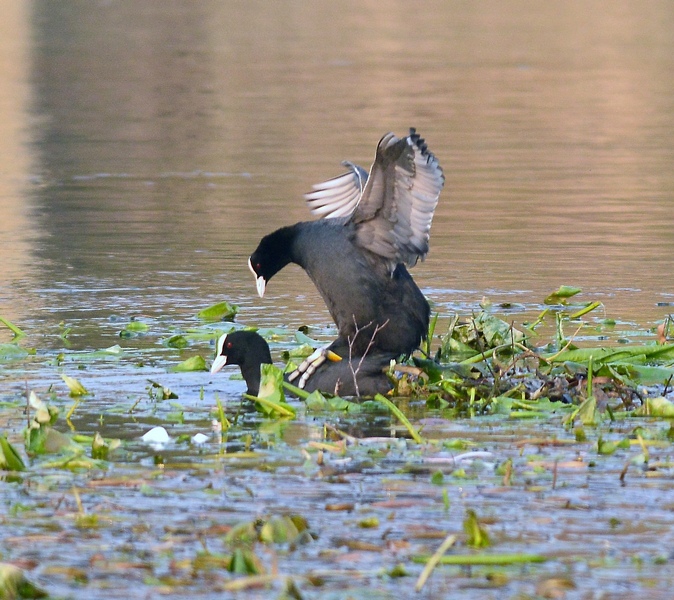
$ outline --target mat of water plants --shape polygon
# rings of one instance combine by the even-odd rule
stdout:
[[[674,344],[668,315],[656,324],[626,324],[574,288],[564,286],[543,300],[535,312],[483,301],[481,310],[434,317],[427,345],[412,357],[390,365],[393,393],[365,400],[299,392],[283,383],[282,374],[334,335],[334,331],[259,329],[269,342],[276,365],[265,367],[260,397],[244,397],[245,385],[234,367],[212,376],[207,372],[219,334],[256,325],[238,320],[236,307],[228,303],[196,308],[182,319],[148,318],[141,314],[41,327],[0,320],[8,341],[0,345],[0,598],[340,598],[670,598],[674,571]]]

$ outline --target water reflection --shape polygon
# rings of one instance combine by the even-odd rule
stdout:
[[[18,317],[19,311],[14,302],[14,289],[32,269],[30,252],[32,238],[32,224],[29,218],[27,173],[31,172],[31,158],[27,151],[27,134],[28,124],[27,107],[30,96],[28,81],[29,64],[28,55],[28,15],[24,3],[13,3],[4,9],[0,24],[0,102],[0,313],[9,318]]]
[[[484,295],[533,303],[562,283],[579,285],[605,301],[610,314],[642,321],[659,319],[671,308],[655,306],[674,300],[666,282],[674,264],[670,201],[674,186],[674,109],[672,16],[666,4],[652,4],[650,12],[602,1],[591,10],[583,3],[557,5],[499,2],[483,4],[430,2],[414,12],[403,2],[352,4],[283,2],[270,7],[248,2],[109,2],[30,3],[30,25],[18,23],[7,36],[20,46],[30,39],[33,155],[12,166],[24,184],[34,175],[43,183],[31,191],[35,209],[29,225],[12,225],[13,232],[31,229],[37,233],[12,235],[28,246],[40,272],[36,282],[25,272],[24,287],[46,298],[55,314],[73,307],[73,288],[85,294],[76,301],[102,311],[110,304],[127,311],[150,307],[158,312],[199,305],[224,296],[246,307],[242,319],[263,324],[330,322],[322,302],[300,270],[285,272],[270,285],[269,298],[259,303],[244,262],[260,236],[281,224],[309,218],[300,196],[313,183],[339,172],[339,161],[346,158],[368,165],[376,139],[389,128],[402,134],[410,124],[418,127],[444,166],[448,181],[436,214],[429,259],[415,269],[415,277],[439,307],[472,306]],[[5,192],[14,218],[30,196],[16,186]],[[18,94],[13,102],[26,123],[26,95]]]

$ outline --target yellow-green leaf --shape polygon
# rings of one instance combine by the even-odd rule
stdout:
[[[557,291],[550,294],[544,301],[544,303],[549,305],[558,304],[566,304],[566,300],[571,297],[581,292],[580,288],[562,285]]]
[[[204,358],[199,355],[194,356],[189,358],[174,366],[170,370],[173,372],[181,372],[202,371],[206,370],[206,364]]]
[[[225,301],[223,302],[217,303],[199,311],[196,315],[198,319],[206,321],[216,321],[225,320],[229,321],[233,320],[239,309],[239,307]]]
[[[7,439],[4,435],[0,437],[0,468],[9,471],[25,471],[25,465],[22,459],[11,443]]]
[[[69,388],[71,397],[76,397],[89,394],[89,393],[80,382],[76,379],[67,375],[61,375],[63,380]]]

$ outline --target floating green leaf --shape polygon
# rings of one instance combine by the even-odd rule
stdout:
[[[175,372],[180,372],[203,371],[207,370],[206,365],[205,359],[199,355],[195,355],[170,368],[170,371]]]
[[[187,347],[189,344],[188,340],[186,339],[184,335],[175,335],[168,338],[164,343],[169,347],[181,349]]]
[[[84,453],[84,448],[75,442],[72,438],[65,434],[58,431],[51,426],[35,427],[34,422],[26,432],[26,450],[29,455],[52,454],[67,454],[71,456],[78,456]]]
[[[358,403],[347,400],[338,396],[332,397],[325,397],[320,391],[316,390],[308,395],[304,400],[307,409],[314,411],[338,411],[356,413],[362,411],[362,406]],[[288,388],[288,384],[284,384],[284,387]]]
[[[226,321],[232,321],[239,310],[239,307],[228,302],[225,301],[215,304],[203,309],[196,314],[197,318],[201,320],[212,322],[225,320]]]
[[[441,470],[437,470],[432,474],[431,479],[431,483],[435,485],[443,485],[444,483],[444,475],[442,471]]]
[[[475,511],[471,509],[467,509],[463,525],[464,530],[467,535],[467,544],[472,547],[479,548],[489,547],[491,544],[488,533],[480,524]]]
[[[482,312],[475,319],[475,325],[483,334],[490,347],[494,347],[504,344],[512,344],[518,342],[522,342],[525,338],[525,334],[512,326],[512,325],[497,317],[488,313]]]
[[[250,396],[246,394],[245,396],[255,401],[257,406],[261,411],[269,416],[276,414],[280,416],[295,417],[295,412],[293,408],[285,402],[284,389],[283,371],[271,364],[261,364],[261,381],[258,396]]]
[[[68,387],[70,391],[70,397],[77,397],[85,395],[89,393],[83,385],[77,379],[64,374],[62,374],[61,377]]]
[[[150,328],[148,324],[141,321],[133,320],[125,325],[124,329],[120,332],[119,336],[123,338],[129,338],[134,337],[140,334],[147,332]]]
[[[313,348],[317,347],[321,344],[300,331],[295,331],[295,338],[300,345],[304,345]]]
[[[595,426],[599,421],[597,410],[597,402],[595,396],[590,396],[582,402],[580,406],[573,410],[563,421],[564,424],[569,426],[573,424],[576,418],[579,418],[581,422],[584,426]]]
[[[543,358],[557,362],[574,362],[583,363],[588,362],[591,356],[596,364],[621,363],[643,363],[647,361],[667,361],[674,360],[674,344],[666,345],[647,345],[594,348],[577,348],[554,354],[542,354]]]
[[[236,548],[233,553],[230,561],[229,570],[230,572],[241,575],[254,575],[261,574],[265,572],[264,566],[260,560],[251,550],[242,548]]]
[[[597,442],[597,450],[600,455],[610,455],[614,453],[618,446],[617,442],[606,440],[600,435]]]
[[[552,293],[547,297],[545,298],[544,303],[548,305],[561,304],[566,304],[566,300],[574,296],[582,291],[580,288],[562,285],[557,291]]]
[[[6,361],[17,360],[22,359],[31,354],[35,354],[35,351],[30,351],[23,348],[14,343],[7,343],[3,344],[0,344],[0,361]]]
[[[654,398],[646,398],[644,404],[633,412],[634,416],[649,416],[665,418],[674,418],[674,403],[663,397],[658,397]]]
[[[279,516],[275,515],[265,522],[259,530],[259,540],[266,544],[274,543],[278,544],[283,543],[292,543],[297,539],[300,533],[296,525],[290,516],[286,515]]]
[[[293,359],[303,359],[311,355],[314,351],[314,347],[304,344],[293,348],[289,350],[284,350],[281,354],[282,359],[287,362]]]
[[[147,379],[150,385],[148,389],[148,393],[151,398],[156,399],[162,400],[173,399],[177,399],[179,396],[167,387],[158,382]]]
[[[3,469],[7,471],[25,471],[25,465],[21,457],[16,450],[8,440],[4,434],[0,438],[0,469]],[[1,593],[0,598],[2,598]]]

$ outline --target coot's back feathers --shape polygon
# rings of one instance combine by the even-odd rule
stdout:
[[[294,233],[293,241],[288,248],[292,261],[304,269],[320,293],[338,329],[338,337],[330,348],[342,357],[348,355],[349,341],[354,355],[364,355],[376,327],[380,328],[374,339],[374,349],[392,355],[411,354],[426,336],[430,313],[428,303],[403,264],[399,264],[391,274],[385,262],[353,243],[355,225],[340,218],[302,223],[290,227]],[[278,244],[269,242],[278,235],[286,237],[284,228],[262,239],[261,247],[276,247],[278,255],[281,251]]]
[[[429,234],[433,216],[444,181],[443,172],[435,156],[429,151],[425,142],[413,128],[408,136],[402,139],[389,132],[378,143],[376,154],[368,176],[361,167],[350,163],[342,163],[350,167],[350,172],[313,186],[314,191],[305,196],[313,213],[325,218],[335,218],[349,216],[357,228],[356,240],[361,247],[385,259],[391,273],[400,262],[412,268],[421,257],[422,261],[429,249]]]

